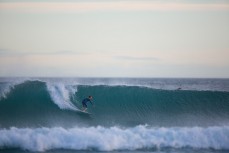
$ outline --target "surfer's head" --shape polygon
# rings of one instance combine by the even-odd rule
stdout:
[[[88,96],[89,100],[90,99],[94,98],[92,96]]]

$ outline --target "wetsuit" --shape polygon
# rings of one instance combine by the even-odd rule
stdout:
[[[83,107],[87,108],[87,102],[90,102],[93,106],[93,104],[89,98],[85,98],[82,102]]]

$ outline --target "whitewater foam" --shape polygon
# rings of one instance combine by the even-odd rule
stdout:
[[[52,84],[50,83],[46,83],[47,89],[54,103],[58,105],[59,107],[59,108],[63,109],[78,110],[80,110],[72,104],[70,100],[70,96],[74,94],[76,91],[77,93],[77,88],[75,88],[72,86],[66,86],[66,85],[62,83],[58,83]]]
[[[35,128],[37,129],[25,128],[21,129],[13,127],[9,129],[4,129],[0,130],[0,148],[20,148],[24,150],[35,151],[43,151],[55,149],[89,150],[93,149],[102,151],[123,150],[150,149],[154,148],[159,149],[166,147],[177,148],[182,148],[187,147],[199,149],[213,149],[222,150],[220,149],[229,150],[229,126],[221,127],[210,127],[206,128],[200,127],[184,128],[186,127],[160,128],[151,128],[144,125],[140,125],[135,127],[123,129],[124,128],[114,127],[106,128],[101,126],[95,127],[82,128],[77,127],[69,129],[65,129],[61,127],[49,128]]]

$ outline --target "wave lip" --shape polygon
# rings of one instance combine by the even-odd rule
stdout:
[[[113,127],[107,128],[99,126],[95,127],[81,128],[77,127],[69,129],[65,129],[60,127],[56,128],[35,128],[37,129],[25,128],[21,129],[13,127],[9,129],[4,129],[0,130],[0,148],[20,148],[24,150],[35,151],[43,151],[55,149],[91,150],[92,149],[101,151],[124,150],[149,149],[155,148],[160,149],[169,147],[170,148],[183,148],[188,147],[198,149],[204,149],[229,150],[229,126],[219,127],[210,127],[206,128],[200,127],[184,128],[186,127],[156,128],[148,127],[144,125],[140,125],[135,127],[125,129],[117,127]]]
[[[154,89],[171,90],[178,90],[176,89],[183,90],[205,91],[222,91],[229,92],[229,79],[219,79],[215,78],[215,79],[185,78],[152,78],[0,78],[0,83],[5,82],[13,83],[17,82],[18,83],[22,83],[26,81],[39,81],[47,83],[56,84],[61,83],[67,85],[76,85],[96,86],[100,85],[111,86],[132,86],[145,87]]]

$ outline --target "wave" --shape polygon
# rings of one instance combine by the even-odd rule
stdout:
[[[66,90],[62,90],[51,86],[48,91],[46,83],[38,81],[26,81],[26,82],[14,86],[8,94],[6,98],[2,99],[0,102],[0,127],[8,127],[12,126],[23,127],[28,127],[52,126],[61,125],[72,126],[77,123],[78,125],[83,121],[90,119],[91,118],[86,118],[81,114],[77,114],[77,107],[73,106],[69,102],[67,97],[61,97],[65,94],[60,93]],[[60,100],[63,99],[63,101]]]
[[[66,84],[60,83],[54,83],[41,81],[40,79],[33,79],[21,78],[13,81],[1,81],[0,84],[0,100],[5,99],[6,99],[9,94],[10,94],[11,90],[14,90],[15,86],[17,87],[18,85],[27,84],[31,83],[32,84],[35,82],[42,84],[46,84],[46,87],[54,103],[60,107],[61,109],[65,109],[78,110],[71,102],[69,99],[69,97],[77,91],[77,88],[76,88],[69,86],[64,85]]]
[[[204,91],[195,91],[163,90],[159,90],[147,88],[119,86],[112,87],[108,86],[77,86],[76,100],[78,101],[84,97],[89,93],[94,96],[96,107],[95,109],[90,107],[89,110],[92,114],[96,114],[97,117],[100,118],[100,124],[105,125],[104,123],[116,125],[114,124],[129,125],[133,126],[140,124],[148,124],[157,126],[175,126],[173,125],[182,126],[206,126],[227,124],[229,115],[229,96],[228,92]]]
[[[22,84],[25,80],[17,80],[11,81],[3,79],[3,81],[1,78],[0,85],[0,100],[7,98],[7,96],[11,91],[12,90],[13,90],[16,85]]]
[[[229,150],[229,127],[209,127],[205,128],[197,127],[189,128],[185,127],[181,128],[177,127],[166,128],[160,127],[162,128],[149,127],[145,125],[139,125],[139,126],[128,128],[113,127],[107,128],[99,126],[95,127],[83,128],[78,127],[67,129],[61,127],[49,128],[23,128],[21,129],[13,127],[9,129],[0,129],[0,149],[13,148],[19,148],[24,150],[35,151],[44,151],[56,149],[88,150],[108,151],[119,150],[137,150],[141,149],[145,150],[169,148],[185,148],[204,149]]]
[[[114,86],[98,85],[93,86],[83,85],[67,84],[62,81],[53,83],[40,81],[26,81],[22,83],[15,85],[11,88],[6,97],[0,100],[0,126],[4,127],[19,126],[62,126],[70,127],[77,125],[98,126],[96,125],[109,126],[113,126],[120,125],[129,127],[144,124],[148,124],[154,126],[199,126],[228,125],[229,121],[229,96],[228,92],[212,91],[200,91],[178,90],[161,90],[142,87],[130,86]],[[93,95],[94,99],[95,107],[89,107],[88,111],[94,115],[91,116],[86,116],[78,111],[81,107],[81,100],[89,95]]]
[[[171,90],[178,90],[176,89],[183,90],[205,91],[225,91],[229,92],[229,79],[206,79],[190,78],[184,79],[186,78],[0,78],[0,83],[5,82],[12,84],[17,84],[22,83],[28,81],[36,81],[45,82],[49,84],[54,84],[75,85],[97,86],[101,85],[108,86],[128,86],[145,87],[154,89]]]

